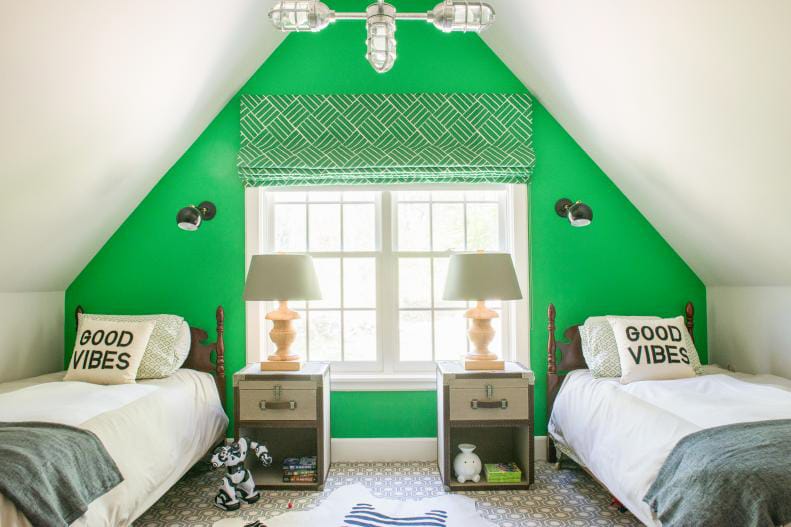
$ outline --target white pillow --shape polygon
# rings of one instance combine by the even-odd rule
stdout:
[[[136,375],[155,325],[155,321],[118,321],[98,320],[80,317],[74,349],[64,381],[80,381],[103,385],[135,383]]]
[[[180,348],[177,344],[183,336],[185,322],[182,316],[158,314],[152,315],[121,315],[81,314],[79,319],[89,319],[109,321],[154,321],[155,325],[137,374],[137,379],[149,379],[164,378],[169,376],[179,369],[186,359],[189,351],[189,342],[183,350],[183,340]]]
[[[621,376],[620,358],[613,330],[607,316],[587,317],[583,325],[579,326],[581,341],[582,353],[592,374],[596,378],[616,378]],[[658,318],[658,317],[614,317],[612,318],[633,319]]]
[[[687,331],[682,317],[667,319],[627,319],[611,317],[609,321],[612,327],[618,347],[622,375],[620,381],[623,384],[644,380],[667,380],[694,377],[696,373],[692,363],[692,355],[697,353],[690,339],[683,337]]]

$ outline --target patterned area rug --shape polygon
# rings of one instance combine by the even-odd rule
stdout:
[[[403,499],[417,499],[444,494],[436,463],[409,463],[351,463],[333,464],[324,492],[288,491],[267,491],[258,502],[252,505],[245,505],[238,511],[226,513],[213,506],[213,499],[221,481],[221,471],[207,471],[200,466],[186,475],[164,496],[135,523],[135,527],[211,527],[219,520],[237,517],[247,521],[262,520],[278,516],[289,510],[288,503],[292,503],[292,510],[302,511],[314,508],[333,491],[344,486],[362,484],[377,498]],[[557,471],[550,464],[538,462],[536,466],[536,484],[528,491],[483,491],[462,493],[475,500],[482,517],[501,527],[578,527],[639,526],[640,522],[629,513],[622,513],[610,505],[610,499],[606,492],[581,470],[572,467]]]
[[[315,508],[304,511],[290,511],[274,518],[265,520],[267,527],[297,527],[314,526],[355,527],[498,527],[493,523],[484,519],[477,509],[475,501],[469,497],[455,494],[444,494],[429,498],[414,500],[379,499],[372,495],[368,488],[359,484],[344,486],[333,491]],[[243,519],[226,519],[215,523],[213,527],[245,527]]]

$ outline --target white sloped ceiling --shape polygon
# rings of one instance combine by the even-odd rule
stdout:
[[[41,0],[1,0],[0,5],[0,255],[0,291],[32,291],[63,290],[208,123],[281,41],[283,36],[273,30],[266,17],[270,2],[259,0],[71,0],[66,2]]]
[[[791,209],[788,204],[791,197],[791,2],[783,0],[748,2],[741,0],[551,0],[489,0],[497,10],[497,22],[482,37],[570,133],[708,285],[791,285]]]

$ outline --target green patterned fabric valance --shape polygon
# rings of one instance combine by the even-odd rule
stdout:
[[[471,183],[523,183],[528,181],[535,159],[532,143],[532,103],[528,94],[418,94],[399,94],[243,96],[241,104],[241,147],[238,157],[239,174],[246,186],[259,186],[462,182]]]

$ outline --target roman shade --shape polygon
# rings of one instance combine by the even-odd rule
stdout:
[[[238,158],[238,172],[245,186],[264,186],[350,184],[429,183],[451,182],[470,183],[524,183],[528,181],[535,159],[532,143],[532,103],[528,94],[459,94],[414,93],[410,94],[273,95],[245,95],[241,101],[241,146]]]

